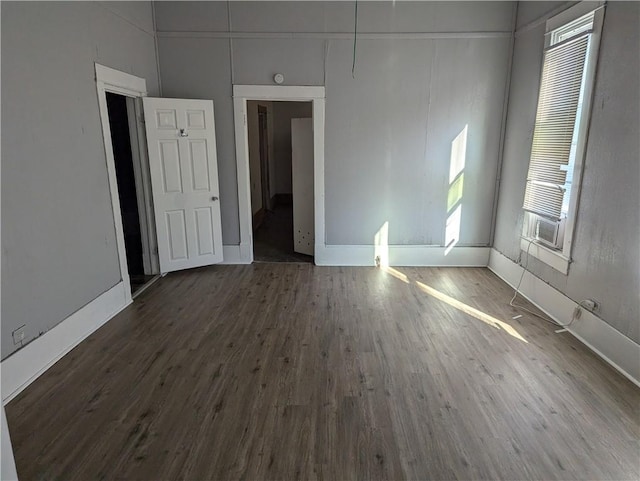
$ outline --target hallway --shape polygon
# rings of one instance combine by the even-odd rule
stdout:
[[[254,261],[259,262],[295,262],[312,263],[314,257],[294,252],[293,229],[293,206],[290,204],[278,205],[272,210],[266,212],[263,222],[254,234]]]

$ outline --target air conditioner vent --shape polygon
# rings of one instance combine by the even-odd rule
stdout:
[[[560,248],[559,241],[559,237],[560,221],[550,221],[539,217],[536,221],[535,236],[536,240],[549,245],[555,248]]]

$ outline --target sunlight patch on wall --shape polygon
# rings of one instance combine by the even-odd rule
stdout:
[[[463,195],[464,181],[464,173],[461,173],[453,182],[450,186],[448,191],[447,206],[447,212],[450,212],[461,200]]]
[[[386,221],[380,228],[374,237],[374,241],[375,251],[374,255],[376,260],[376,264],[381,267],[389,267],[389,258],[388,235],[388,221]]]
[[[445,242],[446,248],[444,253],[445,257],[453,248],[458,243],[459,239],[461,220],[462,209],[462,205],[458,204],[457,208],[449,215],[446,222],[445,233]]]
[[[446,248],[444,253],[445,257],[459,241],[462,215],[462,202],[464,186],[464,170],[466,161],[467,139],[468,124],[467,124],[451,143],[451,150],[449,176],[449,187],[447,195],[447,212],[448,216],[446,220],[445,231],[445,244]]]
[[[467,137],[468,125],[465,125],[464,129],[460,132],[452,142],[450,162],[449,182],[451,185],[458,175],[464,170],[466,159]]]

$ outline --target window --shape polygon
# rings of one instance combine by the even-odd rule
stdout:
[[[579,4],[548,20],[540,86],[533,138],[523,206],[525,213],[522,248],[566,274],[568,269],[588,126],[590,105],[604,6],[589,2]]]

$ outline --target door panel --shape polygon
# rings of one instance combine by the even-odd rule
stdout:
[[[214,254],[214,247],[212,242],[213,234],[213,230],[211,222],[212,216],[211,208],[207,207],[204,207],[195,209],[195,220],[197,236],[197,246],[199,255]]]
[[[187,110],[187,127],[191,129],[206,129],[205,112],[202,110]]]
[[[207,148],[206,140],[189,140],[189,155],[191,166],[192,187],[194,191],[209,191],[210,189],[208,165]]]
[[[311,118],[291,119],[292,157],[292,183],[293,203],[294,251],[313,256],[315,244],[314,207],[314,168],[313,145],[313,126]]]
[[[186,259],[188,251],[186,233],[186,225],[185,221],[184,210],[178,210],[166,212],[166,226],[168,235],[170,259],[173,260],[177,260]]]
[[[176,110],[156,110],[156,128],[162,130],[175,130],[177,127]]]
[[[160,269],[163,273],[222,262],[222,244],[213,102],[205,100],[143,98],[144,108],[151,177],[158,242]]]
[[[160,153],[164,193],[182,192],[181,169],[179,155],[178,140],[174,141],[159,141]]]

